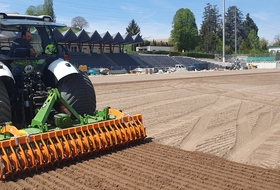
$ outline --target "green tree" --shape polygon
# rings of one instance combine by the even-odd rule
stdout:
[[[259,49],[260,45],[259,37],[257,36],[256,31],[252,29],[248,35],[248,38],[250,42],[252,49],[257,50]]]
[[[230,6],[227,11],[225,15],[225,30],[226,42],[225,42],[230,48],[233,53],[235,49],[235,27],[236,25],[237,43],[237,49],[238,49],[244,39],[243,36],[244,38],[243,21],[243,13],[235,6]]]
[[[34,6],[32,5],[33,6],[29,6],[26,11],[25,13],[26,15],[30,15],[37,16],[42,15],[44,14],[43,9],[43,5]]]
[[[279,34],[275,36],[274,39],[273,46],[280,46],[280,34]]]
[[[246,16],[246,19],[244,20],[242,25],[243,25],[244,34],[243,38],[246,39],[251,31],[252,30],[254,30],[257,36],[258,34],[258,28],[256,24],[255,23],[252,18],[250,18],[249,12]]]
[[[126,32],[130,34],[132,36],[134,36],[140,33],[141,32],[140,28],[137,24],[133,18],[132,21],[131,21],[126,29]]]
[[[268,42],[265,38],[261,38],[260,41],[260,50],[263,51],[267,51],[268,49]]]
[[[25,13],[25,14],[30,15],[36,16],[43,15],[47,15],[51,16],[54,21],[55,21],[56,18],[54,13],[53,6],[53,1],[51,0],[44,0],[44,4],[42,5],[34,6],[32,5],[28,7]]]
[[[175,44],[175,46],[177,46],[178,51],[186,51],[195,50],[193,49],[197,46],[198,38],[198,31],[196,23],[194,14],[187,8],[186,9],[180,8],[176,13],[173,18],[171,34],[170,39],[171,43]]]
[[[200,31],[201,43],[201,48],[205,50],[210,50],[212,51],[217,50],[218,41],[219,35],[218,37],[218,32],[221,31],[221,14],[219,14],[219,10],[217,9],[217,5],[214,5],[214,6],[209,3],[208,2],[205,8],[204,7],[203,19]]]
[[[54,21],[56,20],[56,18],[53,8],[53,0],[44,0],[43,8],[43,12],[46,16],[47,15],[51,16]]]
[[[141,33],[140,27],[138,25],[133,18],[132,20],[129,24],[127,28],[126,26],[126,33],[132,35],[130,36],[134,36]],[[134,51],[135,51],[136,47],[136,45],[134,44],[131,45],[131,50]]]
[[[251,48],[252,50],[251,44],[249,39],[248,38],[244,40],[243,40],[240,46],[239,51],[241,53],[247,54],[250,53]]]

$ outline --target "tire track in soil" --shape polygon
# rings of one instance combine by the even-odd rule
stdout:
[[[133,155],[129,153],[124,153],[124,155],[119,154],[115,154],[115,155],[111,157],[111,156],[106,159],[111,162],[117,162],[119,164],[123,165],[124,168],[127,168],[126,172],[132,173],[132,175],[133,179],[137,179],[137,175],[140,175],[145,178],[150,178],[150,176],[158,176],[155,178],[157,179],[152,181],[152,185],[162,189],[167,183],[169,188],[175,189],[186,188],[186,186],[180,184],[183,180],[183,178],[179,178],[177,179],[174,177],[178,176],[166,171],[166,168],[162,171],[160,167],[159,168],[157,164],[155,169],[149,165],[146,161],[144,166],[142,160],[139,163],[140,160],[137,156],[137,158]],[[121,158],[123,159],[118,161],[116,161],[116,158]],[[136,170],[141,170],[136,173],[134,173],[134,171],[138,171]],[[126,160],[125,164],[121,161]],[[136,163],[135,159],[137,159]]]
[[[247,163],[251,159],[251,155],[260,148],[260,146],[266,142],[269,138],[271,136],[279,130],[274,126],[277,126],[278,124],[271,125],[273,120],[271,111],[266,111],[270,108],[267,106],[262,107],[262,108],[250,113],[248,117],[251,115],[256,115],[257,120],[258,120],[253,128],[248,124],[246,131],[250,130],[250,135],[249,133],[246,137],[243,133],[239,138],[244,138],[242,146],[238,147],[231,152],[227,155],[227,158],[231,160],[239,160],[243,163]]]
[[[198,165],[193,169],[196,171],[200,169],[204,171],[208,167],[212,166],[209,171],[205,171],[207,173],[217,170],[217,173],[212,176],[220,175],[220,172],[224,174],[220,176],[226,176],[227,172],[229,177],[231,177],[235,175],[237,179],[241,179],[242,180],[247,176],[245,179],[246,184],[248,183],[247,179],[250,180],[252,176],[257,180],[258,180],[260,185],[264,184],[263,178],[268,179],[271,177],[274,178],[271,180],[278,183],[271,186],[279,188],[280,184],[280,170],[265,170],[262,168],[255,167],[228,161],[221,158],[197,152],[188,152],[189,154],[180,155],[180,151],[177,157],[176,152],[182,150],[176,149],[172,150],[172,154],[168,154],[168,146],[158,146],[154,144],[150,148],[154,152],[154,156],[160,158],[161,157],[165,158],[166,157],[170,158],[166,161],[171,164],[173,160],[180,165],[187,159],[188,166],[193,166]],[[142,154],[150,155],[148,148],[147,149],[143,149],[139,150],[134,150],[136,154],[142,150]],[[266,175],[270,172],[277,174],[275,175]],[[258,185],[253,180],[252,185]],[[163,149],[166,151],[158,150],[154,150],[158,148],[159,149]],[[259,171],[262,175],[257,175]],[[269,186],[271,181],[268,181]],[[175,160],[179,158],[182,160]],[[151,160],[155,161],[155,158]],[[243,175],[245,176],[241,176],[240,173]],[[220,169],[224,169],[221,171]],[[183,157],[186,156],[188,157]]]
[[[88,162],[87,163],[85,166],[84,164],[77,166],[73,166],[77,171],[88,174],[88,175],[92,175],[92,173],[96,173],[94,174],[97,175],[101,176],[104,174],[106,174],[107,186],[114,187],[119,187],[122,189],[142,189],[140,188],[144,185],[141,182],[135,181],[134,180],[132,184],[132,178],[131,180],[130,175],[120,175],[120,173],[115,171],[112,169],[110,164],[103,164],[106,163],[106,158],[102,156],[102,157],[104,160],[99,162],[103,163],[101,165],[97,164],[92,164]],[[94,161],[98,161],[99,157],[97,160]]]
[[[68,189],[72,187],[75,187],[80,190],[88,190],[92,189],[90,187],[86,187],[84,183],[80,183],[84,181],[83,180],[79,180],[81,179],[72,173],[75,171],[67,171],[67,168],[66,171],[68,172],[64,172],[64,170],[58,169],[57,170],[48,172],[47,174],[47,178],[52,179],[49,181],[56,181],[56,184],[62,183],[62,184],[58,186],[63,186]],[[70,179],[72,178],[76,179],[74,180]]]
[[[193,97],[191,102],[191,98],[186,97],[186,98],[180,100],[180,101],[176,100],[172,100],[167,103],[166,101],[160,101],[162,102],[154,105],[156,106],[142,106],[143,108],[142,109],[136,106],[133,110],[135,113],[137,109],[142,111],[143,116],[147,119],[151,121],[145,126],[148,128],[152,125],[152,128],[156,128],[162,124],[164,124],[169,121],[171,120],[176,121],[177,117],[182,115],[186,115],[190,113],[211,105],[212,102],[216,100],[215,97],[210,97],[206,95],[198,95],[195,97]],[[186,105],[185,106],[190,108],[188,109],[176,109],[182,105]],[[175,109],[166,109],[170,107]],[[161,112],[163,114],[157,114]],[[148,118],[153,118],[151,119]]]
[[[150,161],[152,162],[146,160],[146,154],[145,156],[141,155],[140,159],[135,153],[135,155],[131,152],[126,153],[126,152],[121,153],[115,156],[115,157],[119,158],[128,159],[125,164],[129,166],[133,166],[132,170],[134,170],[141,169],[142,171],[138,173],[141,174],[145,173],[149,178],[152,176],[156,175],[158,176],[155,183],[154,179],[152,184],[160,189],[164,188],[165,185],[168,185],[168,188],[174,189],[197,188],[201,188],[205,187],[205,186],[198,184],[199,180],[191,180],[189,177],[191,176],[184,175],[177,172],[181,172],[185,174],[186,170],[185,169],[184,171],[182,167],[168,167],[166,163],[165,159],[161,159],[153,161]],[[136,156],[138,158],[136,163],[135,160],[134,162]],[[207,185],[207,183],[204,184]],[[145,163],[144,165],[142,164]]]
[[[119,151],[93,158],[51,172],[34,175],[30,180],[40,181],[41,186],[32,186],[37,183],[28,181],[28,185],[25,180],[20,180],[14,183],[28,189],[62,189],[66,188],[71,190],[78,189],[90,189],[94,188],[103,189],[194,189],[243,189],[280,189],[280,171],[276,170],[268,170],[261,168],[240,164],[235,162],[231,162],[221,158],[197,152],[191,152],[166,146],[151,142],[127,148]],[[87,185],[81,180],[87,176]],[[63,178],[62,174],[67,174]],[[68,182],[73,180],[73,184]]]
[[[202,117],[204,108],[205,109],[209,109],[207,108],[210,107],[213,102],[217,101],[216,98],[209,97],[208,99],[209,103],[203,107],[199,107],[193,110],[181,111],[181,113],[178,113],[171,118],[167,118],[165,115],[161,120],[161,122],[158,122],[154,124],[152,129],[147,128],[147,133],[148,133],[150,137],[155,138],[160,141],[162,139],[170,138],[174,140],[176,140],[171,137],[178,137],[177,140],[178,141],[179,136],[184,136],[189,133],[192,127],[187,125],[193,122],[199,119],[197,118]],[[181,141],[177,143],[181,143]],[[188,99],[187,102],[189,102]]]
[[[207,110],[204,110],[202,116],[198,119],[197,123],[193,127],[189,134],[188,133],[184,139],[183,137],[183,139],[180,144],[181,144],[180,148],[185,149],[190,146],[196,148],[196,141],[206,130],[210,121],[214,115],[219,106],[217,105],[220,100],[220,97],[218,97],[214,103],[210,106],[205,109]],[[207,117],[201,117],[204,116],[207,115]],[[192,145],[188,144],[191,143],[192,143]]]
[[[1,190],[11,190],[9,189],[18,190],[22,190],[24,188],[27,190],[31,190],[35,188],[35,187],[37,188],[38,186],[35,180],[33,179],[30,180],[30,182],[26,182],[25,180],[21,179],[19,180],[14,181],[16,182],[7,182],[0,184]],[[43,188],[42,190],[44,190]]]
[[[101,181],[106,181],[102,179],[99,176],[94,173],[92,173],[89,175],[85,175],[85,173],[83,172],[76,171],[76,169],[71,166],[66,167],[68,168],[63,168],[60,172],[62,176],[67,176],[71,181],[74,178],[75,181],[79,183],[81,187],[79,189],[87,188],[92,189],[92,182],[93,180],[98,183],[97,184]],[[100,189],[102,187],[98,185],[94,187]],[[81,163],[77,163],[77,165],[82,164],[83,162]],[[83,175],[78,175],[81,174]]]
[[[236,126],[236,132],[235,143],[233,147],[225,156],[227,158],[232,157],[230,156],[236,154],[236,152],[248,142],[251,137],[251,130],[248,121],[248,116],[247,114],[248,110],[249,102],[245,101],[242,101],[238,114],[238,116]]]
[[[229,171],[220,170],[220,168],[215,168],[209,167],[208,169],[204,167],[202,169],[197,166],[199,166],[197,162],[198,161],[192,160],[177,160],[174,158],[170,159],[172,160],[175,160],[175,163],[171,162],[168,160],[166,164],[170,164],[173,165],[176,163],[181,163],[177,166],[183,168],[186,166],[182,163],[187,163],[188,167],[187,165],[188,168],[192,168],[190,172],[195,172],[199,173],[199,175],[205,176],[209,175],[211,176],[215,176],[215,179],[211,179],[213,180],[213,183],[220,183],[218,182],[224,179],[227,183],[234,183],[237,181],[241,181],[242,184],[243,179],[238,175],[236,175],[236,177],[232,179],[233,176],[235,176],[231,174],[237,171],[234,167],[230,167],[232,171],[228,172]],[[160,154],[153,157],[153,160],[157,161],[158,160],[156,159],[167,155],[160,155]],[[258,185],[257,181],[253,181],[252,184],[253,185]],[[264,183],[262,181],[258,183],[260,184]],[[230,178],[226,180],[225,180],[226,178]],[[149,152],[148,153],[146,156],[148,156]],[[200,158],[197,160],[201,160]],[[196,181],[198,180],[200,179],[196,179]],[[205,164],[202,165],[205,166]],[[226,169],[228,168],[223,168]]]

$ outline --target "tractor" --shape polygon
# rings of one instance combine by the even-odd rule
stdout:
[[[136,141],[143,140],[146,136],[145,129],[142,123],[142,116],[138,114],[134,116],[126,116],[122,111],[105,107],[100,111],[96,110],[96,98],[94,88],[87,74],[79,71],[75,65],[60,56],[65,48],[57,43],[53,30],[66,25],[53,22],[52,18],[46,15],[36,16],[0,13],[0,129],[0,180],[24,172],[46,167],[55,163],[60,163],[67,159],[79,157],[87,154]],[[23,31],[28,31],[33,35],[30,42],[36,53],[35,57],[31,56],[30,49],[22,47],[18,48],[11,48],[15,39],[20,38]]]

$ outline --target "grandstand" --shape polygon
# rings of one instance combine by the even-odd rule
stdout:
[[[172,58],[167,56],[168,55],[160,55],[142,54],[135,54],[130,56],[134,57],[134,60],[139,60],[147,66],[145,67],[174,67],[176,63]]]
[[[188,57],[184,56],[174,56],[151,54],[128,54],[124,52],[124,44],[138,44],[144,41],[143,40],[140,35],[132,36],[129,34],[121,35],[118,33],[111,35],[108,31],[100,35],[96,30],[92,33],[88,33],[83,30],[79,32],[75,33],[70,29],[69,29],[62,33],[58,29],[54,29],[54,33],[58,43],[64,47],[61,50],[67,51],[70,57],[70,61],[76,65],[86,65],[91,68],[107,68],[111,70],[125,70],[128,72],[136,68],[164,68],[173,67],[177,64],[181,64],[186,67],[195,66],[197,70],[206,69],[212,69],[219,66],[215,64],[207,61],[203,61]],[[205,64],[207,66],[200,67]]]
[[[106,68],[119,69],[118,66],[108,60],[104,54],[99,54],[93,53],[89,54],[82,52],[69,52],[70,61],[76,65],[86,65],[91,68]]]

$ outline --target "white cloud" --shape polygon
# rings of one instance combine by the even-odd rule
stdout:
[[[10,12],[11,11],[10,6],[9,4],[1,4],[0,2],[0,8],[1,12]]]
[[[271,15],[270,15],[266,12],[257,12],[259,13],[254,13],[250,14],[252,15],[252,18],[256,18],[261,20],[264,21],[269,21],[271,17]]]

